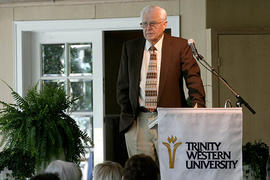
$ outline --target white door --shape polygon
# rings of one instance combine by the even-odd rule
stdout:
[[[103,63],[102,40],[102,31],[83,31],[77,32],[32,32],[30,36],[31,42],[29,43],[31,58],[28,71],[31,71],[31,85],[36,84],[39,80],[41,89],[48,84],[50,84],[61,86],[65,89],[68,96],[79,98],[71,109],[71,115],[76,121],[82,130],[88,133],[93,140],[94,146],[93,151],[94,165],[103,161]],[[88,154],[81,164],[86,165],[84,175],[87,174],[87,159],[89,155]]]

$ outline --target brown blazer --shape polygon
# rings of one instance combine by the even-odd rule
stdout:
[[[183,89],[183,77],[185,78],[186,84],[189,91],[188,92],[190,98],[193,106],[197,103],[199,107],[205,107],[205,94],[202,81],[200,75],[200,70],[196,61],[193,57],[191,48],[188,45],[187,40],[181,38],[169,36],[165,34],[164,36],[162,48],[162,54],[159,89],[158,100],[158,107],[187,107]],[[128,41],[123,44],[122,53],[117,84],[117,101],[121,108],[120,121],[120,131],[126,131],[137,117],[139,105],[139,92],[140,74],[145,44],[145,39],[137,39]]]

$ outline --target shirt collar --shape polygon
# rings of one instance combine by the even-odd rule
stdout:
[[[164,34],[163,34],[159,41],[153,46],[157,49],[157,51],[161,52],[162,44],[164,36]],[[153,45],[147,40],[146,39],[145,50],[149,50],[149,48]]]

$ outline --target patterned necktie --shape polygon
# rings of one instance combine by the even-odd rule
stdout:
[[[156,48],[153,46],[152,46],[148,49],[151,51],[150,54],[150,59],[148,67],[148,69],[146,77],[145,94],[145,106],[148,110],[152,112],[156,109],[157,105],[157,86],[158,82],[157,75],[157,61]]]

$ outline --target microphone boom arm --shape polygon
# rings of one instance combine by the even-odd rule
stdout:
[[[222,76],[210,65],[208,63],[204,58],[204,57],[197,52],[194,56],[200,64],[206,68],[209,71],[217,77],[232,93],[237,99],[236,105],[237,107],[241,107],[243,103],[246,107],[247,107],[252,114],[256,114],[255,110],[236,92]],[[202,60],[205,64],[205,65],[201,62]]]

